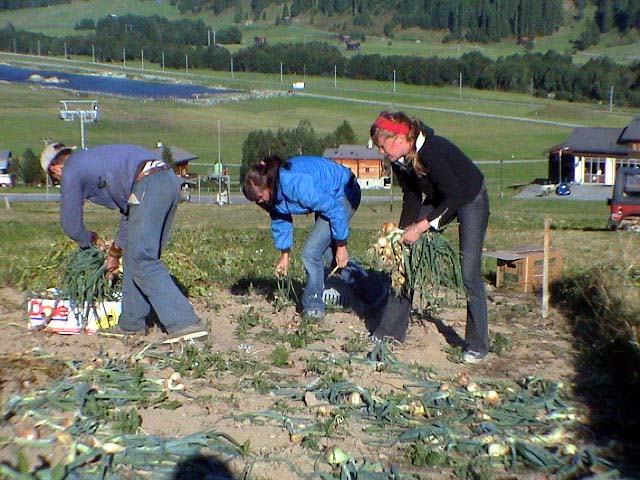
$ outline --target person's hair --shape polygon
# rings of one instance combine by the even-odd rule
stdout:
[[[260,162],[253,164],[245,173],[243,185],[243,194],[250,201],[255,202],[263,189],[268,188],[272,195],[276,193],[279,177],[279,168],[284,163],[281,158],[276,155],[272,155],[263,158]]]
[[[63,150],[59,153],[57,153],[55,157],[51,163],[50,162],[49,168],[55,165],[64,164],[66,160],[73,152],[73,150],[62,146],[57,150]]]
[[[378,125],[378,120],[382,118],[397,124],[408,126],[408,131],[406,134],[407,139],[410,144],[410,151],[405,156],[406,165],[413,168],[418,174],[426,174],[425,168],[418,158],[418,154],[415,146],[416,140],[421,130],[420,121],[414,117],[409,117],[402,112],[382,111],[375,123],[370,127],[370,136],[377,147],[384,139],[397,136],[399,134],[388,130]]]

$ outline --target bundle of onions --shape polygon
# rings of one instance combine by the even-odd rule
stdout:
[[[401,239],[404,231],[398,228],[392,223],[385,223],[373,249],[376,257],[377,262],[381,268],[390,273],[392,284],[392,288],[400,294],[407,282],[405,266],[405,256],[409,254],[409,247],[401,242]]]
[[[436,305],[444,287],[451,290],[458,294],[464,294],[458,250],[441,234],[434,232],[424,232],[416,243],[410,246],[401,242],[404,230],[397,228],[393,223],[385,223],[372,250],[378,265],[384,270],[390,273],[393,291],[398,295],[410,296],[414,292],[418,293],[423,301],[430,305]]]

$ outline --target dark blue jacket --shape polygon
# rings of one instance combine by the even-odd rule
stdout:
[[[128,144],[112,144],[76,151],[65,161],[61,183],[61,204],[60,217],[63,230],[67,235],[78,243],[81,248],[90,246],[91,232],[84,226],[83,215],[83,207],[85,200],[112,209],[118,210],[124,215],[114,242],[118,245],[126,246],[126,224],[124,220],[135,177],[140,165],[149,160],[158,160],[156,153],[142,147]]]

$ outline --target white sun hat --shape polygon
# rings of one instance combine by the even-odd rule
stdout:
[[[49,168],[52,163],[53,163],[57,156],[65,152],[72,151],[77,147],[67,147],[63,144],[54,142],[47,145],[41,153],[40,158],[41,167],[45,173],[47,182],[50,186],[52,182],[50,175]]]

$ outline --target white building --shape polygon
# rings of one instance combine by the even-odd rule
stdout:
[[[549,152],[549,164],[548,175],[550,183],[558,183],[562,181],[608,185],[614,185],[616,171],[620,167],[640,167],[640,116],[636,116],[629,125],[623,128],[609,128],[583,127],[575,128],[569,138],[561,144],[551,148]]]

